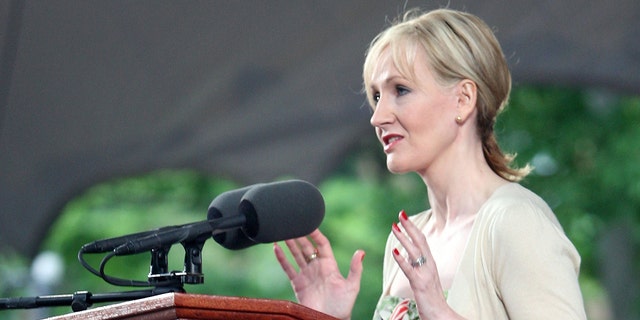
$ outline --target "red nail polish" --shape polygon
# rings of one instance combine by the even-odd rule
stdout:
[[[400,253],[398,249],[396,248],[393,249],[393,254],[396,255],[400,255]]]
[[[395,231],[400,232],[401,232],[400,228],[398,226],[394,221],[392,224],[392,227]]]
[[[400,217],[400,219],[405,220],[409,219],[408,218],[408,215],[407,217],[405,210],[401,210],[399,215]]]

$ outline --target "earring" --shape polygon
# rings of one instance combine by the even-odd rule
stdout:
[[[457,116],[455,119],[455,122],[458,124],[462,124],[463,122],[463,120],[461,116]]]

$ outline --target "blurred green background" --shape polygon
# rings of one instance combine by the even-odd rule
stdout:
[[[549,203],[582,256],[581,283],[589,319],[640,319],[640,298],[637,277],[639,268],[640,224],[640,98],[623,96],[608,91],[527,86],[514,88],[508,110],[499,118],[496,128],[503,150],[518,153],[517,164],[531,163],[536,169],[522,184],[537,193]],[[186,169],[155,172],[108,181],[92,187],[65,206],[58,220],[54,223],[34,265],[44,265],[43,270],[32,266],[32,262],[17,254],[6,253],[0,256],[0,297],[10,297],[70,293],[81,290],[99,293],[131,290],[136,288],[114,287],[86,271],[77,260],[77,251],[83,244],[96,240],[167,226],[204,220],[209,202],[219,193],[242,186],[235,182],[205,175]],[[352,319],[370,319],[381,289],[382,258],[386,239],[399,210],[414,214],[428,208],[425,186],[415,174],[393,175],[386,171],[385,162],[372,130],[371,136],[363,141],[334,173],[318,185],[325,199],[326,213],[321,229],[331,241],[341,269],[346,276],[351,256],[357,248],[366,250],[365,267],[360,294]],[[295,300],[287,279],[276,261],[269,243],[238,251],[230,251],[209,240],[203,250],[204,285],[186,285],[187,292],[196,293]],[[149,270],[149,254],[112,258],[107,273],[116,276],[144,281]],[[0,311],[1,319],[32,319],[71,312],[69,306],[28,310]],[[179,244],[172,248],[170,256],[171,269],[182,270],[183,250]],[[103,255],[88,255],[89,260],[96,268]]]

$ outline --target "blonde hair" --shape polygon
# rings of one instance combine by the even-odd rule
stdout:
[[[478,17],[468,13],[447,9],[440,9],[421,14],[418,10],[410,10],[398,21],[375,37],[367,51],[363,69],[364,90],[371,105],[375,106],[372,89],[369,84],[378,60],[385,50],[389,49],[396,68],[406,79],[417,80],[413,66],[417,50],[423,49],[426,54],[430,69],[434,72],[436,80],[443,86],[452,85],[464,79],[469,79],[477,84],[477,123],[478,133],[482,143],[484,156],[491,169],[500,176],[511,181],[519,181],[531,171],[528,165],[523,168],[514,168],[510,166],[515,156],[503,153],[497,142],[494,131],[496,117],[505,108],[511,88],[511,76],[501,48],[491,29]]]

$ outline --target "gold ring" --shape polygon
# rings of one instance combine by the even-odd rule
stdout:
[[[308,263],[314,260],[318,257],[317,251],[315,252],[309,256],[305,257],[306,262]]]

